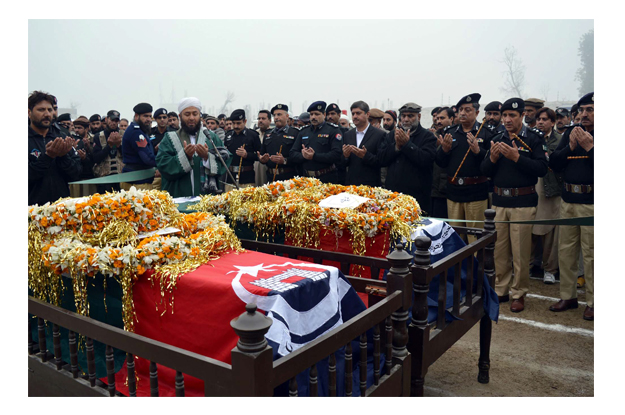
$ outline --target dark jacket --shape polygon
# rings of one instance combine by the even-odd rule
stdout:
[[[389,190],[403,193],[414,197],[418,202],[422,210],[429,214],[431,209],[432,172],[436,148],[436,138],[432,132],[424,128],[420,124],[415,128],[411,130],[409,142],[400,149],[396,149],[395,140],[395,134],[397,130],[388,133],[383,147],[380,151],[379,155],[382,166],[388,166],[388,171],[385,186]]]
[[[563,172],[563,181],[562,200],[568,203],[589,204],[594,204],[594,146],[591,150],[587,152],[578,144],[574,150],[570,150],[569,141],[569,136],[575,125],[568,128],[563,135],[555,151],[550,155],[549,166],[556,172]],[[567,183],[573,185],[588,185],[593,186],[591,193],[574,193],[567,191],[564,185]],[[583,158],[569,159],[568,157],[585,157]],[[591,133],[594,139],[594,129]]]
[[[561,172],[556,173],[549,167],[548,173],[544,176],[543,183],[546,197],[549,198],[561,196],[563,178]],[[551,133],[545,144],[547,146],[547,150],[549,157],[555,151],[562,137],[554,128]]]
[[[367,152],[362,159],[358,157],[354,154],[350,154],[348,158],[343,157],[343,163],[347,167],[346,180],[346,185],[364,185],[376,187],[381,186],[381,182],[380,173],[381,167],[378,155],[379,151],[385,140],[387,132],[369,125],[358,149],[366,148]],[[343,144],[357,146],[357,129],[355,128],[346,132],[343,138]]]
[[[342,156],[342,148],[343,142],[342,133],[338,125],[327,122],[323,122],[318,126],[309,125],[304,127],[300,130],[287,159],[294,164],[300,165],[304,176],[307,176],[307,171],[319,171],[329,169],[341,162]],[[338,182],[338,173],[333,171],[319,176],[318,179],[324,183],[334,183]],[[302,145],[308,148],[312,148],[315,152],[312,160],[305,159],[302,153]]]
[[[255,173],[253,169],[254,162],[258,160],[257,153],[261,148],[261,144],[259,135],[256,131],[246,128],[244,128],[239,135],[233,130],[226,132],[224,143],[225,146],[232,155],[232,161],[230,165],[230,169],[241,167],[240,175],[234,174],[235,177],[239,177],[239,184],[255,183]],[[248,157],[242,158],[236,154],[237,149],[244,145]]]
[[[501,155],[495,164],[490,160],[490,149],[481,164],[482,173],[492,178],[495,186],[502,189],[521,188],[537,185],[538,177],[542,177],[547,173],[548,163],[545,153],[544,140],[541,131],[523,126],[519,136],[531,149],[525,148],[522,143],[515,140],[519,149],[519,159],[515,162]],[[538,203],[538,193],[516,196],[500,196],[493,192],[492,205],[500,207],[536,207]],[[506,132],[493,136],[492,142],[503,142],[510,146],[514,145]]]
[[[28,145],[29,149],[28,162],[28,204],[31,205],[35,204],[42,205],[48,202],[53,202],[62,197],[69,197],[70,195],[68,183],[79,180],[81,172],[81,161],[77,153],[73,148],[65,155],[60,157],[52,158],[46,155],[46,144],[54,139],[58,136],[53,128],[49,129],[45,137],[37,133],[29,126],[28,131]]]

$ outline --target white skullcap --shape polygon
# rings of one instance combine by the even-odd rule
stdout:
[[[178,111],[179,113],[183,112],[186,108],[193,107],[197,107],[201,114],[202,110],[202,106],[201,103],[198,98],[192,97],[186,97],[188,98],[183,98],[180,102],[178,106]]]
[[[345,114],[341,114],[340,118],[343,119],[347,119],[345,120],[351,121],[349,117]]]

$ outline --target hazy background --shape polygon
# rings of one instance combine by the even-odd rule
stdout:
[[[143,102],[177,111],[177,104],[184,96],[197,96],[202,102],[205,112],[215,115],[221,110],[228,92],[234,93],[234,101],[227,106],[227,114],[238,107],[253,112],[246,118],[255,119],[258,109],[269,109],[277,103],[286,103],[296,116],[315,100],[338,103],[341,109],[349,109],[350,103],[361,99],[382,110],[398,108],[406,102],[414,101],[426,108],[456,103],[460,97],[473,92],[481,92],[483,105],[493,100],[503,101],[513,95],[502,92],[505,67],[502,62],[505,48],[513,45],[525,67],[525,98],[535,97],[552,101],[577,101],[579,82],[574,79],[581,62],[577,53],[580,37],[595,26],[592,20],[124,20],[28,20],[28,90],[41,89],[57,96],[60,108],[74,107],[77,115],[105,114],[110,109],[120,110],[122,117],[131,118],[134,104]]]

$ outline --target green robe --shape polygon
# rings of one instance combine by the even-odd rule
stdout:
[[[205,169],[202,158],[195,153],[190,161],[184,150],[183,142],[192,143],[189,135],[181,129],[176,132],[167,132],[160,143],[156,159],[157,168],[162,177],[162,181],[161,190],[168,191],[173,198],[191,196],[198,196],[201,192],[202,187],[200,181],[201,171]],[[200,130],[196,144],[200,145],[207,144],[209,150],[215,149],[210,142],[208,142],[204,133]],[[223,147],[223,143],[216,134],[211,131],[203,130],[210,135],[214,144],[219,147]],[[226,169],[222,164],[220,160],[216,156],[217,170],[217,175],[225,174]],[[231,164],[232,156],[225,160],[227,165]],[[191,171],[193,171],[193,186],[192,183],[192,178]]]

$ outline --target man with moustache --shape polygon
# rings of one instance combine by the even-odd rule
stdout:
[[[81,161],[82,169],[79,181],[88,180],[94,178],[93,168],[94,164],[93,159],[93,145],[92,138],[88,136],[89,122],[85,116],[80,116],[74,121],[75,139],[75,148]],[[71,197],[79,197],[93,194],[97,192],[97,187],[93,184],[70,184],[70,191]]]
[[[556,123],[555,127],[558,134],[562,135],[570,125],[571,119],[569,110],[565,108],[558,108],[555,110],[556,114]]]
[[[107,120],[104,129],[95,134],[93,138],[93,154],[92,154],[94,165],[93,169],[95,177],[103,177],[115,174],[121,173],[124,166],[122,150],[122,136],[119,130],[120,113],[116,110],[112,110],[107,113]],[[104,193],[107,191],[120,191],[120,183],[111,183],[109,184],[96,184],[98,193]]]
[[[535,128],[536,124],[536,111],[543,107],[545,101],[537,98],[529,98],[525,100],[525,109],[526,113],[524,121],[526,125],[530,128]]]
[[[40,91],[33,91],[28,98],[28,115],[30,123],[28,129],[28,146],[29,150],[28,163],[28,205],[42,205],[48,202],[53,202],[62,197],[69,197],[70,193],[68,183],[79,179],[81,171],[81,165],[79,157],[73,147],[75,140],[68,136],[64,138],[57,136],[51,128],[52,124],[55,101],[51,95]]]
[[[569,218],[594,216],[594,91],[580,98],[577,104],[582,125],[571,126],[565,132],[558,146],[550,158],[549,165],[555,172],[563,172],[563,185],[560,218]],[[585,320],[594,320],[594,226],[570,226],[560,226],[559,242],[560,294],[561,300],[549,307],[550,311],[559,312],[578,307],[576,282],[578,269],[578,261],[580,249],[583,257],[586,286],[586,298],[587,306],[583,314]]]
[[[153,119],[156,121],[157,125],[151,129],[150,139],[155,152],[155,155],[158,154],[158,147],[164,136],[166,132],[174,130],[168,127],[168,111],[164,108],[159,108],[154,112]]]
[[[381,146],[383,145],[387,132],[373,126],[368,122],[369,114],[369,105],[363,101],[356,101],[351,105],[350,109],[355,128],[348,131],[343,138],[343,144],[342,148],[344,160],[344,164],[347,168],[346,175],[346,185],[365,185],[375,187],[381,186],[381,166],[377,155]]]
[[[119,127],[120,135],[122,135],[122,137],[129,125],[129,123],[127,119],[123,118],[121,120],[120,118]]]
[[[343,136],[337,125],[325,122],[325,115],[326,103],[322,101],[315,101],[308,107],[307,112],[310,117],[310,125],[301,129],[289,154],[289,162],[302,167],[304,176],[317,178],[324,183],[338,183],[338,177],[336,164],[341,162]]]
[[[257,155],[260,163],[266,166],[266,183],[270,183],[274,181],[288,180],[296,176],[298,173],[295,167],[289,161],[288,157],[296,138],[299,133],[299,130],[288,125],[288,106],[285,104],[278,104],[271,109],[275,124],[275,128],[267,132],[261,145],[261,148]]]
[[[250,187],[255,185],[255,177],[254,164],[258,159],[258,153],[261,147],[259,135],[256,131],[246,128],[247,121],[244,109],[237,109],[232,112],[230,118],[233,124],[233,131],[226,131],[225,141],[224,143],[229,152],[233,155],[231,164],[229,168],[235,179],[238,181],[239,187]],[[227,189],[231,189],[235,187],[231,184]]]
[[[144,170],[156,167],[154,149],[151,141],[149,138],[151,132],[152,114],[153,109],[151,105],[147,103],[139,103],[133,108],[134,116],[133,121],[129,126],[122,139],[123,168],[121,172],[128,172]],[[128,190],[133,186],[139,189],[148,190],[153,190],[153,178],[148,178],[130,182],[122,182],[120,185],[122,189]],[[158,173],[155,177],[159,177]]]
[[[380,109],[374,108],[369,111],[369,123],[374,127],[379,129],[383,129],[382,124],[382,120],[384,116],[384,111],[383,113]]]
[[[493,126],[498,132],[502,132],[506,129],[501,122],[501,108],[502,104],[498,101],[493,101],[486,105],[484,109],[485,113],[486,123]]]
[[[498,134],[491,139],[490,149],[481,164],[481,173],[492,178],[494,183],[493,204],[496,214],[495,218],[497,235],[495,246],[496,290],[500,304],[509,301],[512,294],[511,312],[520,312],[524,311],[524,299],[529,289],[529,270],[532,225],[501,223],[511,221],[526,221],[535,219],[538,197],[535,187],[539,177],[543,177],[548,171],[546,155],[546,148],[542,134],[523,125],[524,101],[520,98],[510,98],[502,104],[502,118],[506,131]],[[513,268],[510,261],[513,257]]]
[[[436,155],[436,164],[446,169],[447,181],[446,191],[447,197],[447,211],[450,219],[467,220],[473,220],[477,222],[467,222],[468,227],[479,228],[483,227],[482,221],[488,205],[488,188],[487,177],[481,173],[480,167],[489,147],[491,137],[495,134],[495,128],[489,124],[480,124],[477,120],[479,113],[479,101],[482,95],[474,93],[461,98],[457,104],[458,112],[458,124],[438,136],[438,147]],[[467,242],[472,243],[476,237],[469,234]]]
[[[179,118],[176,112],[171,111],[167,114],[168,116],[168,121],[167,123],[168,127],[172,129],[173,131],[177,131],[180,127],[179,126]]]
[[[161,143],[159,152],[156,158],[157,166],[162,176],[162,189],[168,192],[174,197],[197,196],[201,194],[217,194],[219,187],[216,179],[227,171],[219,159],[217,150],[228,166],[231,161],[230,153],[226,150],[218,136],[214,132],[202,127],[201,111],[202,107],[201,103],[195,96],[182,99],[178,106],[181,128],[177,131],[170,131],[166,133]]]
[[[268,131],[270,126],[272,115],[269,110],[261,110],[258,114],[257,122],[259,127],[255,130],[258,133],[261,144],[261,146]],[[267,166],[259,161],[254,162],[255,182],[255,186],[261,186],[267,183]]]
[[[216,134],[222,142],[225,137],[225,131],[220,127],[219,126],[219,120],[215,117],[210,115],[206,117],[206,124],[208,129]]]
[[[433,179],[431,197],[432,195],[432,209],[431,216],[439,218],[448,218],[446,186],[447,188],[447,178],[446,169],[440,166],[435,162],[433,166]],[[451,127],[454,121],[454,112],[448,107],[438,107],[438,113],[434,114],[434,119],[435,137],[445,136],[445,131]]]
[[[340,125],[340,119],[342,114],[340,109],[337,104],[333,103],[326,108],[326,122],[338,127],[344,137],[346,132],[350,129],[344,127]],[[340,162],[336,164],[338,177],[338,184],[345,185],[346,175],[346,166],[342,157]]]
[[[425,128],[420,124],[422,106],[412,102],[404,104],[399,110],[400,124],[394,131],[387,134],[385,142],[379,152],[379,156],[382,166],[388,166],[388,171],[385,186],[389,190],[403,193],[415,197],[422,210],[428,214],[431,212],[431,202],[432,172],[436,149],[436,139],[433,133]]]
[[[94,114],[89,118],[90,126],[90,132],[92,136],[94,136],[98,134],[103,128],[100,115],[98,114]]]
[[[383,123],[383,128],[388,132],[390,132],[394,130],[396,126],[397,120],[397,113],[393,110],[388,110],[384,112]]]

